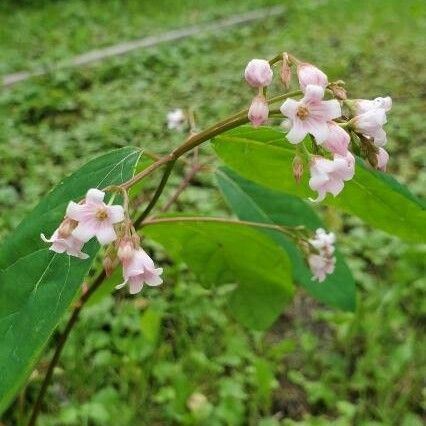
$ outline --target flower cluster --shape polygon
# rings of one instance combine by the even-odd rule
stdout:
[[[123,267],[124,282],[116,288],[120,288],[126,284],[130,285],[129,290],[131,294],[137,293],[142,289],[144,282],[153,287],[162,283],[160,276],[162,272],[162,268],[155,268],[152,260],[139,245],[139,237],[125,214],[124,208],[120,205],[108,205],[104,202],[105,192],[98,189],[93,188],[88,191],[84,200],[79,203],[70,201],[66,210],[66,216],[50,238],[46,238],[44,234],[41,235],[42,240],[51,244],[50,249],[57,253],[64,253],[82,259],[88,259],[88,255],[82,251],[84,244],[95,237],[101,245],[108,246],[104,263],[107,274],[113,266],[113,258],[118,257]]]
[[[313,280],[320,282],[324,281],[327,275],[333,273],[336,261],[333,254],[335,249],[334,247],[335,237],[334,233],[327,233],[324,229],[320,228],[316,230],[314,239],[308,239],[308,241],[314,252],[309,255],[308,259],[308,263],[313,275]]]
[[[351,141],[355,147],[358,142],[357,150],[371,165],[380,170],[385,171],[389,156],[383,147],[387,139],[383,126],[386,122],[386,113],[392,108],[392,99],[388,97],[371,100],[348,100],[342,81],[330,83],[326,74],[313,65],[302,62],[284,52],[282,59],[281,78],[285,86],[289,87],[291,76],[291,65],[296,66],[301,99],[286,98],[279,110],[286,120],[281,125],[287,132],[286,139],[293,144],[301,144],[309,134],[312,141],[313,153],[310,157],[310,188],[318,193],[315,201],[322,201],[328,193],[336,196],[343,190],[345,181],[351,180],[355,172],[355,157],[350,151]],[[273,71],[271,65],[268,61],[260,59],[252,59],[245,69],[245,78],[250,86],[258,88],[259,92],[253,99],[247,116],[255,128],[267,122],[269,114],[269,106],[265,96],[267,86],[272,83]],[[300,180],[303,167],[298,156],[294,173],[296,180]]]

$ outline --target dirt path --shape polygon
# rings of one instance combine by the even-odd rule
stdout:
[[[163,43],[178,40],[202,33],[211,32],[247,23],[264,18],[280,15],[284,13],[284,8],[281,6],[271,8],[254,10],[246,13],[225,18],[220,20],[171,31],[161,34],[131,41],[121,43],[101,49],[97,49],[56,64],[49,68],[40,68],[33,71],[25,71],[9,74],[2,77],[2,85],[7,87],[36,76],[44,75],[61,68],[82,66],[106,59],[107,58],[125,54],[137,49],[146,48],[154,46]]]

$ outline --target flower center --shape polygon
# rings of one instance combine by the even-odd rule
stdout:
[[[307,107],[303,105],[300,105],[297,110],[296,116],[297,115],[301,120],[305,120],[308,117],[309,113],[309,111]]]
[[[102,208],[103,209],[99,209],[96,214],[96,218],[101,221],[103,221],[108,218],[108,211],[107,213],[106,209]]]

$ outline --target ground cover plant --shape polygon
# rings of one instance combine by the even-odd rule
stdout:
[[[332,205],[322,212],[324,217],[333,230],[344,230],[347,234],[340,247],[349,257],[351,266],[365,300],[354,315],[317,307],[305,297],[300,298],[282,320],[283,324],[290,321],[293,327],[280,328],[281,319],[270,333],[248,331],[233,320],[227,301],[234,288],[230,285],[219,289],[200,287],[193,274],[201,272],[183,256],[190,270],[182,269],[180,262],[168,268],[167,282],[176,282],[175,288],[162,290],[160,295],[150,295],[139,304],[130,298],[120,303],[124,310],[112,303],[107,291],[93,296],[102,301],[84,316],[64,354],[63,365],[82,365],[95,353],[99,369],[94,374],[91,384],[87,378],[70,377],[67,368],[57,376],[58,387],[52,389],[48,399],[51,408],[61,414],[40,418],[47,424],[80,424],[84,422],[121,422],[128,425],[138,421],[196,423],[211,420],[212,424],[241,424],[261,421],[276,424],[283,417],[313,423],[332,418],[343,423],[375,421],[383,424],[420,422],[420,382],[414,371],[421,367],[415,326],[422,311],[419,298],[422,290],[421,272],[422,256],[417,246],[408,245],[379,232],[373,233],[354,219],[345,217],[342,224]],[[71,154],[82,148],[94,154],[103,143],[121,146],[142,135],[145,122],[127,123],[138,116],[138,106],[146,94],[124,98],[117,83],[127,88],[129,78],[140,84],[139,58],[132,58],[124,66],[137,62],[136,69],[127,68],[125,75],[115,75],[120,63],[111,63],[92,70],[59,73],[58,80],[30,83],[4,95],[3,102],[13,113],[5,125],[7,133],[30,141],[36,132],[42,141],[48,133],[59,157],[67,156],[66,164],[55,165],[56,172],[63,177],[63,169],[86,162]],[[254,221],[264,221],[292,203],[297,212],[297,199],[287,192],[301,190],[292,177],[294,154],[287,168],[283,168],[280,182],[262,173],[267,168],[260,166],[255,176],[251,175],[247,162],[232,163],[233,155],[228,151],[235,146],[244,147],[245,153],[268,140],[275,141],[267,147],[275,154],[264,158],[266,162],[287,160],[286,155],[277,150],[275,139],[284,140],[284,130],[254,130],[245,128],[238,134],[231,132],[214,141],[215,150],[234,171],[222,167],[212,180],[211,162],[196,177],[198,185],[185,192],[176,207],[207,215],[223,215],[224,207],[211,185],[219,185],[230,208],[243,220],[250,220],[243,215],[258,215]],[[52,114],[51,105],[33,122],[24,122],[18,107],[38,109],[41,97],[33,94],[27,99],[31,91],[44,90],[44,84],[60,92],[65,101],[76,88],[91,102],[94,94],[100,96],[96,102],[107,110],[99,112],[83,104],[84,114],[70,110],[62,103],[53,107],[61,112]],[[409,167],[403,169],[402,177],[410,182],[416,177],[417,185],[410,185],[414,191],[421,188],[421,177],[409,170],[420,156],[420,145],[416,146],[423,124],[413,118],[407,120],[401,130],[393,123],[393,114],[389,133],[411,145]],[[381,224],[373,223],[408,240],[418,241],[420,234],[418,225],[404,227],[401,203],[395,201],[395,214]],[[192,106],[193,90],[189,89],[191,109],[196,111],[196,125],[213,120],[211,114],[222,109],[229,113],[233,108],[219,100],[210,107],[214,111],[202,107],[203,91],[198,91]],[[40,383],[36,373],[25,397],[12,408],[7,418],[24,421]],[[156,149],[168,151],[167,146],[158,146],[157,139],[166,137],[176,143],[183,135],[160,127],[169,108],[164,107],[158,117],[157,128],[151,123],[145,128],[154,130],[150,137]],[[241,82],[241,70],[230,65],[229,97],[236,95],[229,103],[238,108],[238,99],[249,96]],[[38,177],[46,173],[34,162],[34,175],[28,175],[26,165],[22,168],[26,178],[23,199],[37,198],[40,190]],[[200,55],[224,39],[213,37],[209,45],[205,40],[189,42],[177,53],[186,55],[188,47]],[[181,249],[169,241],[171,233],[160,224],[150,238],[166,241],[173,258],[182,255]],[[153,67],[152,84],[164,84],[154,78],[170,59],[171,50],[166,47],[155,52],[161,59],[157,67]],[[89,75],[89,80],[110,71],[114,77],[101,81],[99,88],[86,88],[84,81]],[[310,12],[296,8],[292,9],[294,34]],[[194,74],[200,74],[200,70],[192,69],[178,78],[197,86]],[[304,220],[315,230],[321,222],[317,215],[308,213]],[[229,43],[245,38],[250,30],[242,29],[230,37]],[[326,304],[339,304],[334,300],[327,300],[332,291],[313,295]],[[104,386],[102,369],[112,366],[115,373]],[[266,198],[279,200],[276,205],[262,206],[262,191],[269,191]],[[321,12],[328,17],[330,8],[312,5],[312,15]],[[153,192],[148,184],[144,191],[142,211]],[[417,75],[410,86],[403,88],[414,93],[422,77]],[[169,261],[159,247],[148,244],[167,265]],[[136,153],[122,151],[130,169]],[[103,102],[116,94],[118,110]],[[318,290],[318,283],[311,283],[310,276],[305,288],[312,293]],[[287,225],[295,225],[295,218],[288,214],[280,219]],[[75,391],[89,385],[86,402]],[[178,170],[192,172],[192,164],[177,164]],[[390,93],[397,98],[399,81],[396,77]],[[218,277],[216,271],[210,269],[204,278],[208,281]],[[198,385],[192,384],[193,365],[197,365]],[[6,190],[12,195],[17,188],[12,180]],[[90,343],[85,354],[78,350],[86,340]],[[183,225],[181,238],[194,231]],[[376,371],[375,365],[378,359],[384,360],[384,367]],[[307,277],[297,267],[299,284]],[[73,152],[66,153],[62,150],[57,138]],[[244,318],[258,323],[251,310]],[[388,323],[378,330],[375,324],[389,318]],[[400,41],[406,49],[415,38]],[[380,18],[392,17],[396,9],[391,9]],[[410,12],[414,15],[422,10],[414,4]],[[420,99],[417,94],[410,102],[413,108]],[[388,268],[392,259],[398,260],[398,267]],[[340,9],[342,14],[352,8],[349,3]],[[211,331],[199,326],[199,322],[210,324]],[[387,88],[384,81],[381,90],[371,96],[380,95]],[[150,389],[157,389],[154,400],[148,394]],[[109,282],[109,289],[118,283],[117,277]],[[382,277],[383,282],[378,287],[374,276]],[[213,341],[218,341],[222,344],[207,350]],[[370,76],[367,86],[374,87],[374,77]],[[235,197],[243,193],[244,201],[235,202]],[[397,161],[404,165],[404,149]],[[121,107],[132,101],[136,102],[130,109]],[[151,369],[141,364],[142,359],[151,363]],[[392,190],[398,192],[402,189],[391,182]],[[348,349],[348,342],[358,343],[352,350]],[[13,131],[15,119],[22,127]],[[270,45],[264,52],[264,57],[273,50]],[[149,166],[149,157],[139,169]],[[129,403],[126,399],[131,393],[135,399]],[[92,120],[105,114],[100,123]],[[118,379],[123,375],[129,378],[121,383]],[[105,127],[102,140],[98,130]],[[168,189],[166,195],[173,196],[174,190]],[[31,179],[36,183],[31,195]],[[293,252],[291,259],[293,263],[298,260]],[[389,391],[389,384],[400,383]],[[286,244],[280,241],[274,236],[275,244]],[[400,149],[391,139],[397,154]],[[216,229],[212,234],[227,234]],[[110,334],[115,337],[111,343],[107,338]],[[41,364],[39,378],[45,372]],[[129,95],[136,89],[130,84]],[[71,140],[76,143],[71,147],[66,143]],[[361,54],[367,62],[367,51]],[[376,219],[363,215],[366,221]],[[5,216],[5,222],[16,219]],[[411,68],[408,63],[406,81]],[[353,212],[354,206],[348,206],[347,210]],[[95,144],[86,143],[93,137]],[[399,114],[395,106],[391,113]],[[51,183],[42,182],[45,189]],[[411,196],[408,202],[417,203]],[[387,280],[395,282],[391,288]],[[308,172],[305,162],[305,180]],[[354,379],[348,384],[348,375]],[[171,182],[179,185],[180,179]],[[174,89],[179,94],[178,83]],[[143,404],[138,399],[142,393]],[[393,356],[386,355],[391,349]],[[182,60],[176,57],[176,64]],[[10,195],[4,198],[10,202]]]

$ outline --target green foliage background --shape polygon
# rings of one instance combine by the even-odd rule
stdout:
[[[166,285],[158,289],[149,289],[136,299],[121,293],[103,298],[86,311],[68,344],[45,405],[41,425],[133,425],[137,424],[272,425],[422,425],[422,379],[426,367],[421,350],[425,308],[424,250],[372,229],[352,217],[338,214],[330,207],[320,210],[328,226],[338,232],[340,248],[347,257],[357,282],[358,306],[354,315],[324,308],[302,293],[268,333],[250,332],[235,322],[225,302],[229,288],[205,289],[182,264],[171,265],[159,247],[151,247],[166,268]],[[101,152],[130,144],[165,153],[182,140],[182,134],[168,132],[163,124],[166,112],[175,107],[194,107],[201,128],[249,103],[252,94],[240,78],[246,61],[253,57],[270,57],[283,48],[322,67],[332,79],[343,78],[352,97],[393,96],[394,104],[388,126],[391,160],[389,169],[416,194],[425,197],[426,178],[423,172],[425,123],[424,90],[426,79],[423,39],[426,28],[426,8],[423,1],[311,0],[286,2],[284,15],[217,33],[211,33],[114,58],[89,67],[61,70],[0,91],[0,235],[5,237],[46,192],[64,176]],[[265,0],[233,1],[118,1],[3,1],[0,7],[0,74],[49,65],[95,48],[282,2]],[[176,208],[206,214],[222,214],[227,211],[212,174],[202,174],[181,198]],[[47,356],[35,371],[26,390],[1,420],[7,425],[23,424],[46,366]],[[182,170],[178,170],[170,183],[178,184]]]

